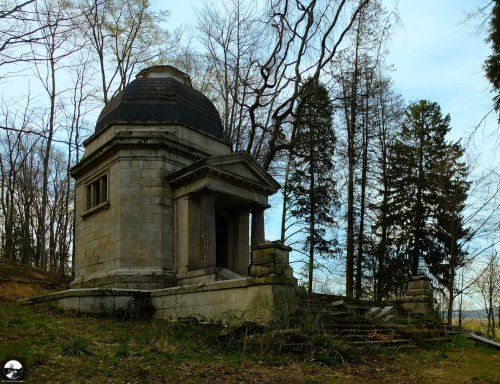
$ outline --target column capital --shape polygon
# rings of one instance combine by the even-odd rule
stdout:
[[[250,209],[253,213],[253,210],[265,210],[271,207],[271,205],[269,204],[265,204],[253,203],[250,205]]]

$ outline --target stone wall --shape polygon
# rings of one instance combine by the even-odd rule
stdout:
[[[108,177],[108,200],[114,202],[119,201],[119,185],[118,181],[119,167],[114,159],[110,159],[78,180],[76,187],[76,215],[75,256],[76,260],[75,271],[75,281],[80,281],[85,276],[102,273],[106,271],[114,270],[118,266],[119,260],[119,216],[120,208],[118,204],[108,204],[90,213],[86,212],[85,200],[87,183],[91,181],[100,175],[107,173]]]
[[[72,172],[76,180],[76,197],[75,278],[71,287],[108,287],[138,289],[156,289],[175,285],[174,240],[174,205],[172,191],[166,179],[167,175],[190,164],[201,157],[230,152],[227,143],[181,126],[156,126],[138,127],[117,124],[99,132],[87,140],[85,156]],[[87,185],[101,175],[107,175],[107,202],[89,210],[86,205]]]
[[[239,324],[247,322],[265,324],[274,321],[278,321],[286,317],[296,309],[297,299],[294,285],[280,284],[270,277],[265,278],[247,278],[236,280],[221,281],[205,284],[179,287],[151,292],[151,302],[155,309],[155,317],[176,320],[188,318],[193,318],[203,321],[213,321],[231,324]]]

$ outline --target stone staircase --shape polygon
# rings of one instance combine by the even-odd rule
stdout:
[[[291,317],[289,326],[306,334],[313,335],[326,335],[335,340],[353,347],[377,346],[387,348],[415,348],[419,343],[444,342],[451,340],[451,336],[444,325],[437,323],[426,321],[422,318],[411,316],[408,311],[399,305],[381,305],[374,302],[358,300],[338,296],[315,294],[311,296],[304,294],[299,297],[298,309]]]
[[[415,348],[425,344],[450,342],[453,336],[442,323],[428,321],[423,317],[414,317],[400,305],[379,305],[375,302],[354,300],[339,296],[315,294],[311,296],[304,294],[299,296],[298,309],[282,321],[265,327],[261,326],[239,327],[235,329],[227,328],[219,334],[219,340],[225,344],[240,343],[244,349],[250,348],[255,351],[273,354],[289,353],[301,356],[311,361],[336,362],[343,362],[360,354],[377,353],[380,349],[397,351]]]

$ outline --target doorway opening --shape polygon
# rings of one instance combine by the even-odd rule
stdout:
[[[220,214],[216,214],[215,218],[216,236],[216,266],[222,268],[229,268],[229,220],[227,216]]]

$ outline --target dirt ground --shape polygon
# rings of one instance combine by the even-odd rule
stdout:
[[[70,281],[68,277],[62,278],[58,274],[46,272],[33,268],[5,261],[0,259],[0,299],[14,301],[19,299],[35,297],[49,293],[67,289]]]

